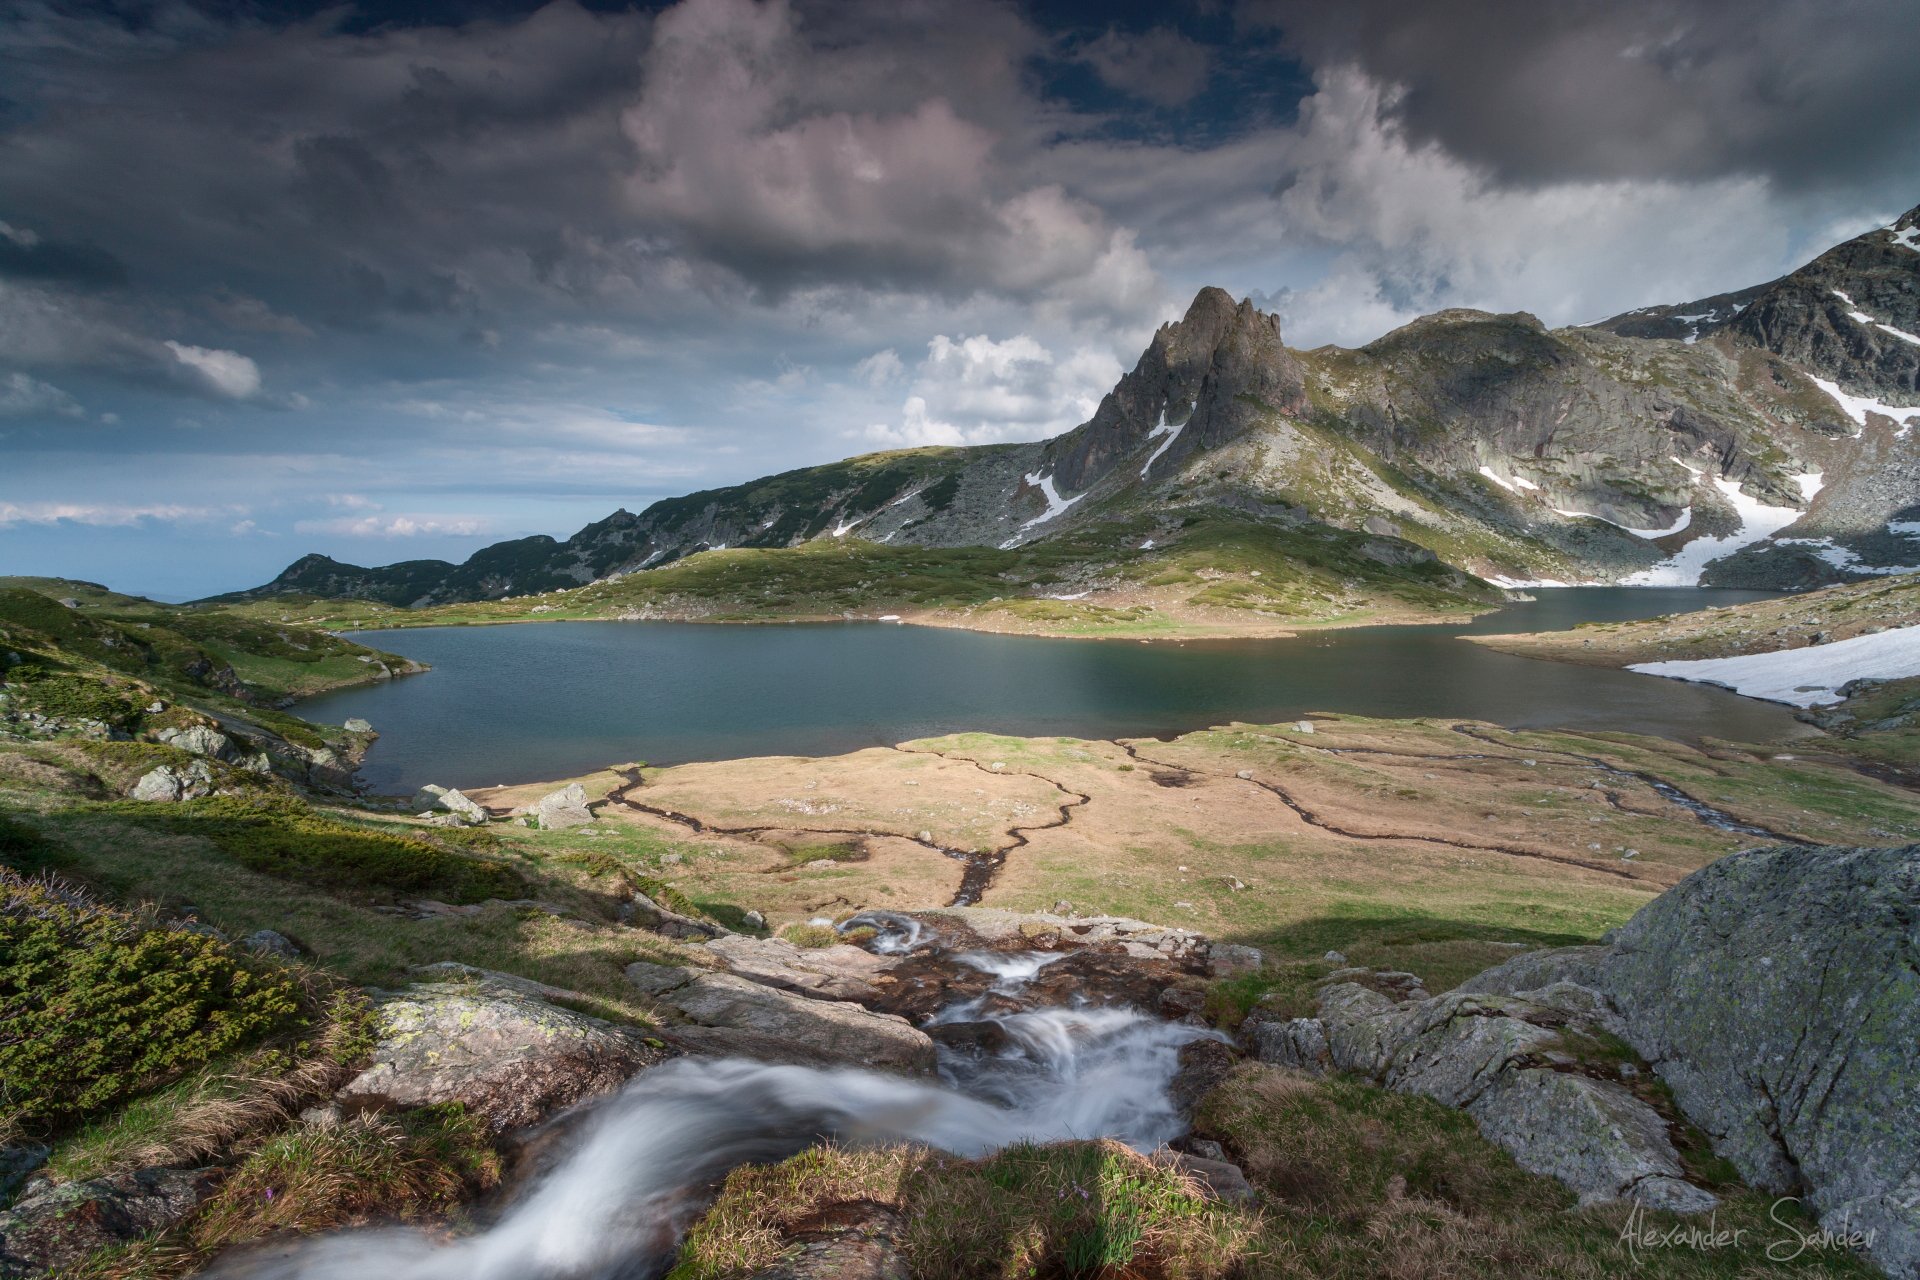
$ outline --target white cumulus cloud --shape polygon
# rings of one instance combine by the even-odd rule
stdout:
[[[191,371],[209,389],[225,397],[240,400],[251,398],[260,391],[262,384],[261,373],[253,360],[234,351],[194,346],[167,339],[163,344],[171,351],[180,365]]]

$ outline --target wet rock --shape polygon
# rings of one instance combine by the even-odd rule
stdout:
[[[1224,1081],[1239,1060],[1239,1055],[1230,1045],[1219,1039],[1210,1037],[1185,1044],[1179,1051],[1179,1069],[1168,1085],[1168,1096],[1176,1110],[1190,1116],[1201,1100]]]
[[[51,1187],[20,1201],[0,1215],[0,1278],[28,1277],[77,1266],[93,1252],[161,1231],[186,1219],[213,1191],[216,1176],[209,1170],[145,1169],[100,1179]]]
[[[787,1238],[794,1243],[784,1258],[774,1265],[751,1274],[749,1280],[908,1280],[910,1272],[901,1249],[906,1226],[897,1213],[883,1206],[869,1202],[831,1206],[795,1227]]]
[[[829,999],[866,1002],[876,998],[874,979],[898,962],[845,943],[818,948],[802,948],[783,939],[729,934],[707,943],[707,953],[721,962],[729,971],[762,984]]]
[[[152,802],[175,802],[205,797],[214,793],[213,773],[204,760],[197,760],[183,766],[160,765],[138,779],[131,792],[131,799]]]
[[[1157,1009],[1162,1016],[1170,1020],[1196,1019],[1201,1013],[1206,1003],[1206,991],[1190,987],[1169,987],[1161,992],[1156,1002]]]
[[[448,965],[448,980],[416,984],[378,997],[379,1038],[371,1066],[340,1090],[336,1098],[350,1110],[460,1102],[499,1132],[533,1124],[565,1106],[613,1090],[637,1072],[670,1056],[659,1041],[636,1029],[618,1026],[548,1002],[567,994],[524,979]]]
[[[1297,1018],[1286,1020],[1257,1021],[1246,1035],[1253,1056],[1261,1062],[1319,1075],[1331,1070],[1332,1060],[1323,1022],[1316,1018]]]
[[[997,1054],[1011,1045],[1011,1039],[1003,1024],[993,1021],[969,1021],[963,1022],[940,1023],[926,1028],[927,1035],[940,1045],[981,1055]]]
[[[452,814],[467,824],[480,825],[487,821],[487,814],[483,808],[460,791],[429,784],[416,791],[411,807],[414,813],[423,814],[440,811]]]
[[[50,1148],[41,1143],[24,1142],[0,1146],[0,1205],[4,1205],[19,1187],[38,1169],[43,1165],[50,1154]]]
[[[288,960],[295,960],[303,953],[303,949],[282,934],[272,929],[260,929],[242,939],[242,945],[256,952]]]
[[[588,807],[585,791],[577,782],[544,797],[532,805],[532,815],[540,828],[550,830],[567,829],[591,824],[595,819]]]
[[[727,973],[702,972],[637,962],[625,970],[629,981],[697,1024],[750,1032],[796,1043],[813,1052],[848,1064],[920,1074],[933,1070],[934,1042],[902,1017],[871,1011],[858,1004],[798,995]]]

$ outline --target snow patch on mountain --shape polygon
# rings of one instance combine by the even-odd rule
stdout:
[[[1916,420],[1920,420],[1920,406],[1903,407],[1890,405],[1870,397],[1858,396],[1842,391],[1836,382],[1810,375],[1813,382],[1840,406],[1847,415],[1864,431],[1869,414],[1878,414],[1900,424],[1896,434],[1896,438],[1904,438]]]
[[[1742,549],[1768,539],[1800,518],[1803,513],[1799,508],[1771,506],[1744,493],[1737,482],[1718,477],[1712,482],[1733,506],[1741,526],[1731,535],[1695,538],[1666,560],[1623,579],[1623,586],[1698,586],[1702,572],[1710,563]],[[1795,478],[1803,493],[1810,497],[1818,492],[1818,472]]]
[[[1058,493],[1052,476],[1042,477],[1038,471],[1024,475],[1026,483],[1038,488],[1047,501],[1049,507],[1042,513],[1019,526],[1022,531],[1057,518],[1087,495],[1083,493],[1063,500]]]
[[[1161,438],[1160,444],[1141,467],[1140,474],[1144,480],[1154,464],[1174,443],[1196,412],[1198,403],[1197,398],[1190,407],[1186,418],[1179,424],[1169,424],[1164,406],[1157,425],[1148,432],[1147,440]]]
[[[1670,678],[1716,684],[1747,696],[1804,707],[1841,702],[1840,688],[1857,679],[1894,679],[1920,675],[1920,626],[1910,626],[1811,647],[1717,659],[1675,660],[1631,665],[1628,670]]]

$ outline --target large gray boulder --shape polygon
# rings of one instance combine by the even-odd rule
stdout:
[[[1826,1226],[1875,1233],[1870,1256],[1893,1276],[1920,1276],[1920,845],[1901,848],[1767,848],[1725,858],[1697,872],[1644,908],[1614,936],[1599,979],[1620,1020],[1621,1033],[1672,1088],[1676,1102],[1753,1185],[1769,1191],[1802,1193]]]
[[[194,725],[181,728],[162,729],[155,736],[161,742],[199,756],[215,759],[224,759],[232,749],[232,743],[226,736],[209,726]]]
[[[488,816],[483,808],[458,790],[427,784],[417,791],[410,806],[416,814],[429,814],[437,811],[451,814],[464,823],[479,825],[486,823]]]
[[[848,1001],[815,998],[765,985],[737,975],[637,962],[626,967],[627,978],[638,988],[700,1026],[745,1032],[772,1040],[793,1042],[811,1056],[828,1058],[850,1065],[920,1074],[932,1071],[935,1060],[934,1041],[902,1017],[874,1012]]]
[[[550,1002],[568,994],[524,979],[451,965],[433,967],[444,980],[416,984],[378,998],[379,1037],[371,1064],[336,1095],[346,1109],[423,1106],[457,1101],[502,1132],[534,1124],[570,1104],[614,1090],[636,1073],[672,1055],[658,1040],[639,1030],[607,1023]]]
[[[585,791],[579,783],[574,783],[544,797],[532,806],[531,812],[539,828],[551,830],[567,829],[591,824],[595,819],[589,809]]]

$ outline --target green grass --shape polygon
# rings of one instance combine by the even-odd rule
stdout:
[[[330,889],[415,893],[457,903],[522,897],[527,889],[524,879],[504,862],[477,854],[473,848],[492,844],[486,834],[449,830],[443,835],[405,834],[323,815],[293,796],[215,796],[161,807],[135,801],[109,803],[99,808],[133,824],[190,835],[206,841],[240,865],[259,872]]]

